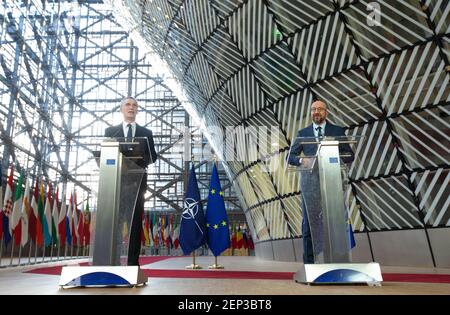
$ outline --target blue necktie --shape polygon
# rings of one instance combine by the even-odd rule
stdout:
[[[128,129],[127,136],[127,141],[131,141],[132,139],[132,125],[130,124],[127,125]]]

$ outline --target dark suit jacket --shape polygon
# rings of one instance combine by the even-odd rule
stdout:
[[[298,156],[303,152],[305,156],[312,156],[316,154],[317,149],[317,145],[313,144],[302,144],[301,140],[297,137],[315,137],[313,127],[313,123],[311,125],[305,128],[298,131],[297,136],[291,149],[290,154],[288,161],[289,164],[299,166],[299,160]],[[336,137],[339,136],[345,136],[344,128],[334,125],[327,121],[325,128],[324,136]],[[351,154],[351,157],[341,158],[346,163],[351,163],[354,159],[354,155],[352,150],[349,144],[340,144],[339,149],[340,155],[346,154],[347,155]]]
[[[150,164],[155,162],[157,158],[157,155],[155,150],[153,136],[152,131],[144,127],[140,126],[136,123],[136,130],[135,137],[147,137],[150,150],[147,147],[144,154],[144,159],[138,162],[137,164],[142,167],[145,168]],[[116,126],[110,127],[105,130],[105,137],[115,137],[119,138],[121,137],[125,137],[123,131],[123,125],[121,124]]]

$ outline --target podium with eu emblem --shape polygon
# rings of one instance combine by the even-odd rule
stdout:
[[[95,216],[95,228],[93,232],[90,257],[90,266],[71,266],[63,267],[59,285],[63,287],[96,286],[135,286],[146,283],[148,279],[138,266],[127,266],[129,239],[133,215],[142,178],[146,170],[135,164],[138,160],[143,159],[146,148],[148,144],[147,138],[135,138],[131,139],[121,138],[105,138],[101,143],[101,151],[94,151],[94,156],[99,166],[99,179],[97,209]]]
[[[311,235],[312,250],[314,255],[314,263],[304,265],[294,276],[294,280],[299,283],[312,284],[351,284],[364,283],[370,285],[380,285],[382,281],[381,271],[378,263],[351,263],[350,236],[348,214],[344,200],[343,181],[347,180],[346,165],[340,162],[347,156],[340,155],[339,145],[357,143],[361,138],[341,136],[342,137],[326,137],[322,138],[308,137],[301,137],[297,139],[303,146],[308,145],[317,146],[316,154],[312,156],[300,156],[301,166],[286,166],[287,171],[293,171],[299,173],[304,213],[308,218]],[[291,153],[289,150],[288,160]]]

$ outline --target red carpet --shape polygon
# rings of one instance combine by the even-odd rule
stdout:
[[[384,281],[393,282],[414,282],[435,283],[450,283],[450,275],[444,274],[400,274],[386,273],[382,274]]]
[[[292,272],[262,272],[240,271],[214,270],[188,270],[166,269],[147,269],[143,268],[144,274],[148,277],[178,278],[205,278],[228,279],[261,279],[284,280],[290,280],[294,277]],[[51,267],[45,267],[33,269],[25,272],[25,273],[29,273],[53,275],[60,275],[63,266],[53,266]],[[84,266],[89,265],[86,263],[81,263],[80,266]]]
[[[255,279],[278,280],[292,280],[294,272],[265,272],[243,271],[213,270],[188,270],[166,269],[151,269],[143,268],[145,275],[149,277],[180,278],[204,278],[227,279]],[[382,273],[383,281],[388,282],[408,282],[431,283],[450,283],[450,275],[444,274],[414,274]],[[53,275],[60,275],[63,266],[54,266],[50,267],[44,267],[26,271],[27,273],[31,273]],[[152,256],[148,257],[140,257],[140,265],[145,265],[170,258],[178,258],[171,256]],[[87,263],[81,263],[80,265],[87,265]]]

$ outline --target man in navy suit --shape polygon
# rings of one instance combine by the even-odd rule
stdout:
[[[126,97],[121,102],[120,110],[123,116],[123,122],[119,125],[107,128],[105,131],[105,137],[114,137],[121,138],[125,137],[130,139],[134,138],[143,137],[147,138],[149,147],[146,147],[144,154],[144,158],[135,163],[144,169],[146,169],[148,165],[154,163],[156,160],[157,156],[154,145],[152,131],[136,124],[136,118],[138,111],[138,105],[136,100],[132,97]],[[147,187],[147,172],[145,171],[139,187],[139,191],[133,215],[129,240],[128,261],[128,265],[139,265],[138,261],[141,247],[142,214],[144,210],[145,194]]]
[[[301,177],[302,207],[303,220],[302,223],[302,233],[304,249],[303,259],[305,264],[310,264],[314,263],[315,257],[322,252],[321,232],[322,218],[322,209],[320,209],[320,190],[318,166],[315,162],[312,172],[304,172]],[[300,137],[308,137],[318,139],[325,136],[334,137],[345,136],[344,129],[338,126],[332,124],[326,120],[328,114],[326,103],[320,100],[312,102],[311,109],[311,116],[313,123],[307,127],[298,131],[297,136],[291,148],[288,161],[289,164],[306,168],[312,168],[314,159],[305,157],[300,157],[301,152],[306,156],[314,156],[317,151],[317,144],[304,144]],[[341,158],[344,163],[350,163],[355,159],[352,150],[348,144],[339,144],[340,155],[349,155]],[[317,227],[311,231],[311,226]]]

